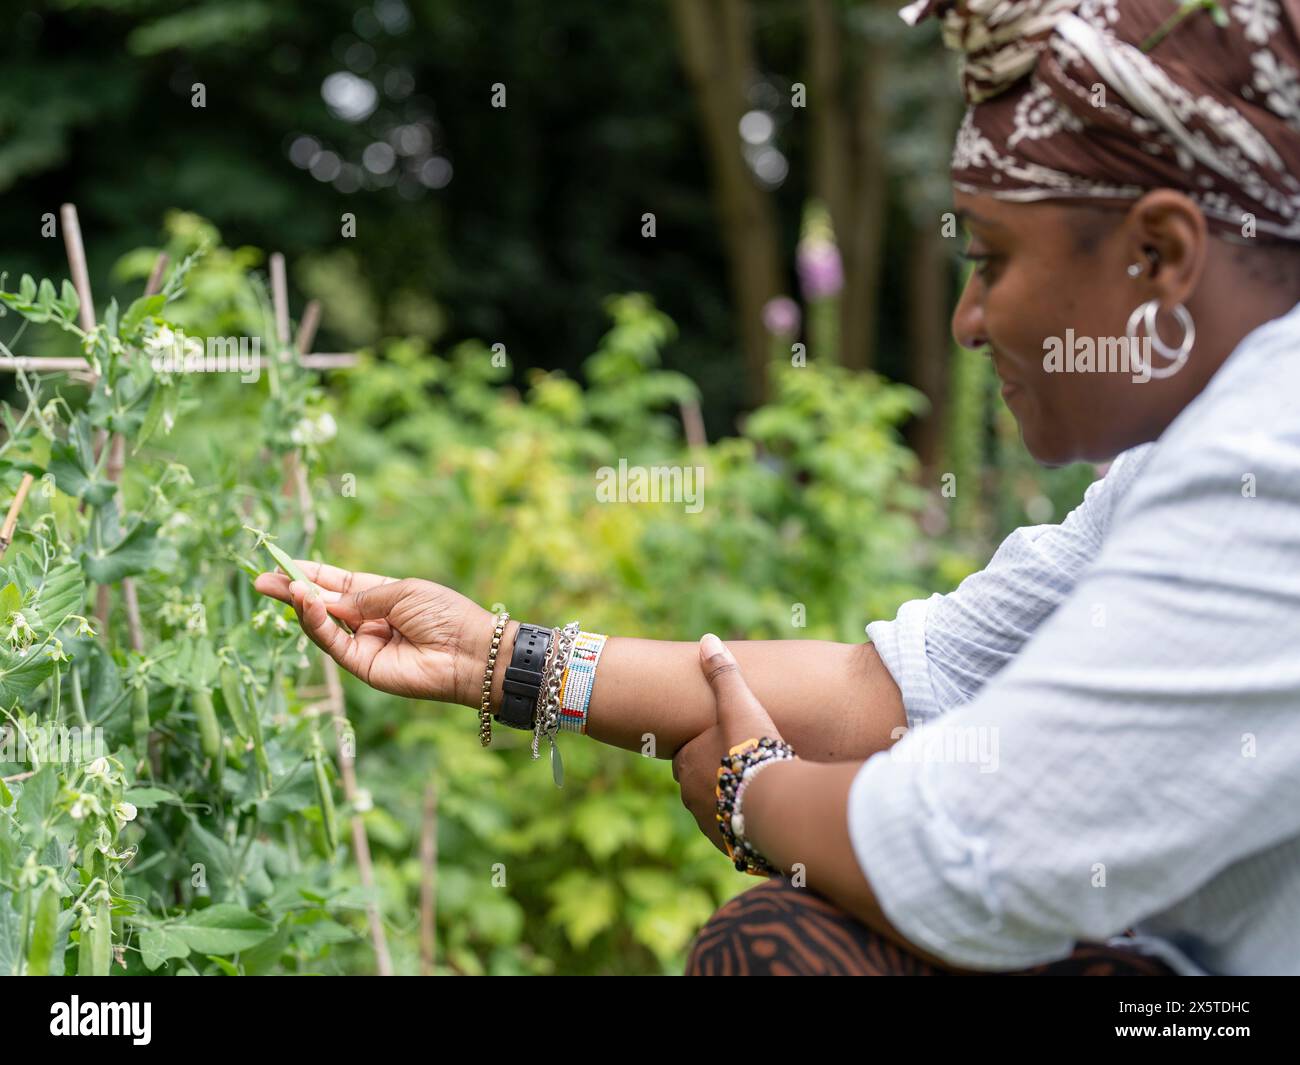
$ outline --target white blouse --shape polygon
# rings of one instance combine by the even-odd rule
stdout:
[[[1159,955],[1181,973],[1300,973],[1300,310],[1300,305],[1251,332],[1156,442],[1124,452],[1063,523],[1016,530],[987,565],[950,593],[903,604],[895,620],[874,622],[865,628],[901,690],[910,729],[893,747],[867,760],[849,791],[848,822],[854,852],[889,920],[910,940],[961,967],[1015,969],[1066,957],[1076,941],[1107,942]]]

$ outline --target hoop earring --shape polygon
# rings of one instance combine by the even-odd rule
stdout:
[[[1195,326],[1191,314],[1181,302],[1175,306],[1172,311],[1184,329],[1184,336],[1178,348],[1172,348],[1163,341],[1158,332],[1156,317],[1159,307],[1158,300],[1152,299],[1136,306],[1127,323],[1126,333],[1130,342],[1130,358],[1142,368],[1141,341],[1135,334],[1137,323],[1140,318],[1151,341],[1151,347],[1166,359],[1171,360],[1169,365],[1157,368],[1153,365],[1147,369],[1150,377],[1165,378],[1177,373],[1186,363],[1195,340]]]

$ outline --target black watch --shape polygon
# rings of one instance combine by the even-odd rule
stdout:
[[[502,705],[494,720],[514,728],[532,730],[535,726],[535,715],[548,651],[553,638],[553,630],[523,622],[516,633],[510,666],[505,671]]]

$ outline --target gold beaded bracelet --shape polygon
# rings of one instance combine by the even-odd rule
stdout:
[[[481,705],[479,715],[480,728],[479,735],[481,746],[486,747],[491,743],[491,721],[490,700],[493,674],[497,655],[506,624],[510,616],[508,611],[502,611],[497,617],[487,663],[483,684]]]

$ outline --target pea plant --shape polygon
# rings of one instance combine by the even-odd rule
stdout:
[[[0,327],[9,337],[0,347],[18,398],[0,408],[0,510],[12,498],[0,544],[0,974],[247,974],[330,971],[335,945],[359,938],[357,915],[375,904],[348,867],[340,820],[355,812],[334,795],[339,783],[334,754],[352,741],[337,694],[338,682],[318,683],[322,662],[287,607],[252,591],[263,528],[277,529],[282,547],[303,558],[316,528],[308,488],[318,455],[311,435],[296,431],[320,404],[322,390],[289,346],[274,341],[253,384],[182,371],[153,357],[180,329],[168,316],[198,258],[178,262],[157,288],[121,309],[114,300],[97,320],[83,287],[23,276],[12,291],[0,274]],[[175,427],[201,414],[218,390],[234,388],[241,408],[256,412],[257,460],[240,467],[212,438],[202,465],[177,450]],[[33,325],[72,337],[78,353],[70,368],[48,369],[56,360],[13,355]]]

